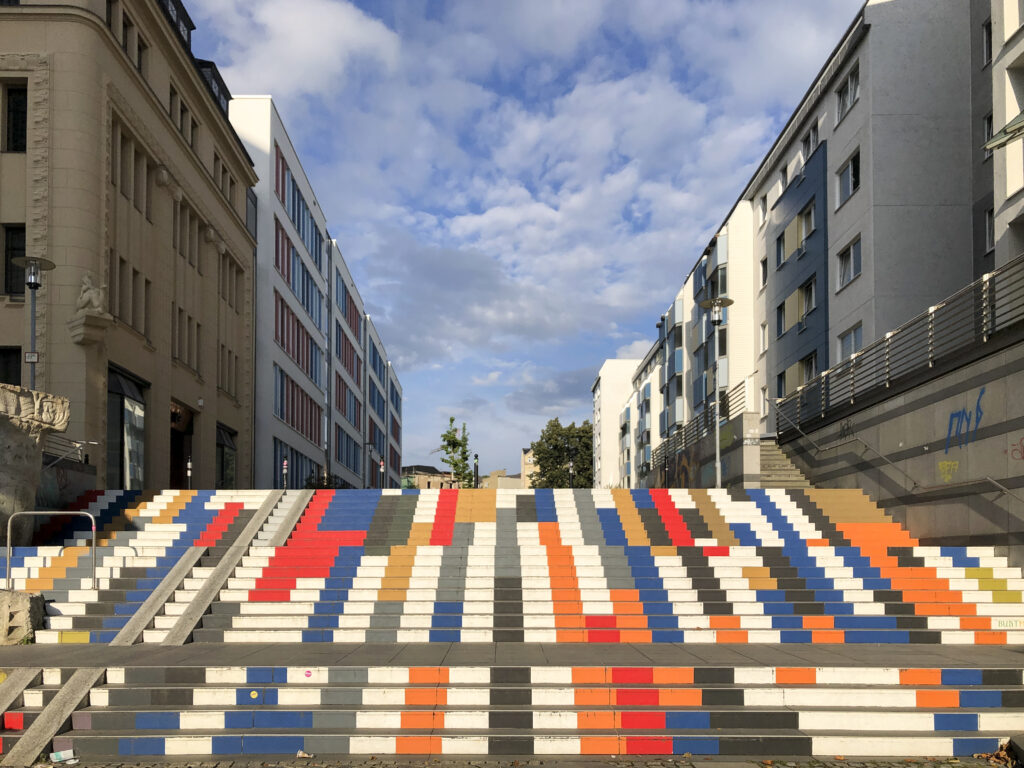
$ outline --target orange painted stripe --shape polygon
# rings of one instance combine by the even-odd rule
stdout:
[[[1007,633],[1004,631],[978,631],[974,633],[976,644],[995,645],[1005,645],[1007,642]]]
[[[401,729],[408,729],[423,730],[444,729],[444,712],[428,711],[406,711],[401,713]]]
[[[845,632],[842,630],[812,630],[812,643],[829,644],[841,644],[845,643]]]
[[[601,667],[574,667],[572,670],[572,682],[577,685],[582,684],[602,684],[608,682],[608,676],[605,668]]]
[[[900,685],[941,685],[941,670],[929,668],[918,668],[916,669],[900,669]]]
[[[577,713],[578,727],[581,730],[614,730],[616,727],[616,721],[615,712],[611,711],[591,711]]]
[[[574,698],[576,706],[611,706],[611,691],[607,689],[576,688]]]
[[[652,633],[650,630],[630,629],[625,629],[620,632],[620,642],[627,643],[652,643]]]
[[[830,546],[830,542],[826,539],[822,539],[807,539],[805,542],[806,546],[811,547],[825,547]]]
[[[580,754],[589,755],[620,755],[619,738],[615,737],[582,737],[580,740]]]
[[[411,684],[447,684],[449,681],[449,669],[446,667],[409,667],[409,679]]]
[[[710,618],[710,629],[739,629],[741,625],[741,617],[729,615],[712,615]]]
[[[802,624],[805,629],[834,629],[834,616],[828,615],[820,615],[816,616],[810,615],[806,615],[802,617]]]
[[[609,591],[611,600],[615,602],[639,602],[639,591],[634,589],[611,589]]]
[[[659,706],[670,706],[689,707],[702,705],[702,689],[696,688],[675,688],[673,689],[663,689],[659,691]]]
[[[442,753],[442,740],[440,736],[398,736],[396,739],[396,754],[433,755]]]
[[[744,630],[718,630],[716,636],[716,642],[721,643],[747,643],[748,633]]]
[[[816,683],[816,670],[813,668],[777,668],[775,677],[778,684],[799,684],[803,685]]]
[[[959,691],[955,690],[918,690],[916,693],[916,705],[920,708],[958,708],[960,704],[959,699]]]
[[[621,629],[647,629],[647,617],[643,614],[638,615],[633,615],[617,616],[616,626]],[[648,636],[650,636],[650,632],[647,632]]]
[[[960,619],[960,628],[966,630],[991,630],[991,618],[986,616],[965,616]]]
[[[692,684],[694,680],[694,671],[692,667],[683,667],[671,668],[659,667],[653,669],[653,683],[657,685],[665,685]]]
[[[570,630],[556,630],[556,638],[557,642],[576,643],[581,643],[586,642],[586,634],[585,630],[579,629],[574,629]]]
[[[443,688],[430,688],[426,689],[418,688],[410,688],[405,690],[405,704],[412,706],[435,706],[447,704],[447,689]]]

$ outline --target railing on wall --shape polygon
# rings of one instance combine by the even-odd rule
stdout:
[[[704,411],[690,421],[681,429],[671,434],[653,451],[650,466],[653,472],[666,465],[670,457],[688,448],[712,432],[714,421],[714,402],[710,399]],[[720,422],[725,423],[745,411],[747,406],[746,379],[722,395]]]
[[[934,368],[947,369],[967,363],[988,352],[987,346],[992,340],[1024,324],[1024,255],[988,274],[884,336],[800,387],[793,393],[777,402],[776,429],[780,443],[796,439],[801,429],[812,430],[918,383]]]

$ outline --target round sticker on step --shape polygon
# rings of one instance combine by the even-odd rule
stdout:
[[[310,670],[306,670],[304,674],[305,674],[305,677],[310,678],[312,674]]]
[[[250,692],[250,698],[253,699],[257,699],[258,697],[258,692],[254,690]]]

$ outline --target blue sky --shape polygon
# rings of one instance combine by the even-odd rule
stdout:
[[[518,471],[519,455],[551,417],[578,422],[592,415],[590,387],[604,358],[641,356],[654,338],[654,324],[861,4],[859,0],[187,0],[198,28],[193,42],[196,55],[216,60],[233,94],[272,94],[404,387],[404,463],[439,464],[434,449],[450,415],[467,424],[482,473],[501,468]]]

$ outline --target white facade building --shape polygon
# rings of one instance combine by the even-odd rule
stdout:
[[[624,487],[623,478],[620,472],[619,417],[623,404],[632,392],[632,377],[640,361],[635,359],[610,359],[603,364],[592,387],[594,409],[593,416],[593,475],[595,488],[613,488]]]

